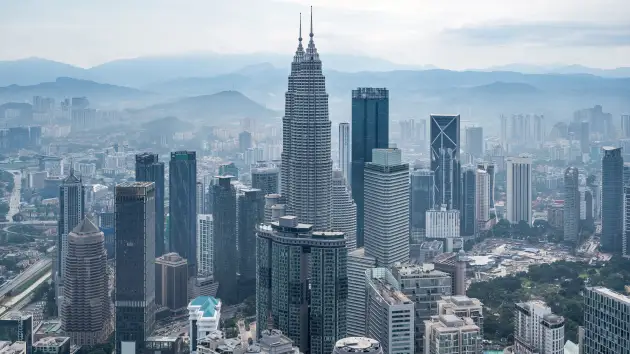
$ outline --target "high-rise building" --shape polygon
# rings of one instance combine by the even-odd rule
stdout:
[[[560,354],[564,354],[564,318],[552,313],[551,308],[541,301],[531,301],[523,303],[516,303],[515,309],[514,328],[514,353],[531,353]]]
[[[534,115],[534,132],[533,130],[534,135],[533,137],[535,142],[538,143],[538,146],[544,142],[546,137],[545,122],[544,115]]]
[[[435,193],[434,172],[427,169],[418,169],[412,171],[410,175],[410,228],[411,242],[415,244],[420,244],[425,233],[426,227],[426,212],[434,207]]]
[[[25,342],[26,346],[26,354],[32,354],[33,332],[33,316],[30,314],[23,314],[20,312],[12,312],[0,318],[0,333],[2,341],[17,342],[15,341]]]
[[[168,253],[156,258],[155,261],[155,281],[156,305],[165,307],[174,312],[178,312],[187,307],[188,303],[188,271],[187,260],[183,258],[176,253]]]
[[[630,138],[630,114],[622,114],[621,117],[621,134],[623,138]]]
[[[239,140],[238,138],[240,152],[244,152],[248,149],[252,147],[252,135],[250,132],[246,131],[242,131],[239,135]]]
[[[432,316],[423,322],[425,328],[424,337],[424,348],[421,348],[421,352],[429,354],[447,353],[452,354],[476,354],[481,352],[482,346],[482,337],[480,334],[481,329],[477,326],[471,318],[465,317],[462,318],[454,315],[442,315],[438,316]]]
[[[346,235],[346,239],[348,243],[348,252],[353,252],[356,248],[356,205],[352,199],[351,192],[348,187],[346,178],[345,180],[342,170],[333,170],[332,191],[332,230],[343,232]]]
[[[238,199],[238,239],[239,279],[239,287],[238,294],[240,299],[242,300],[250,296],[255,295],[256,279],[256,226],[264,221],[264,209],[265,201],[263,193],[260,189],[243,189]]]
[[[409,165],[401,161],[401,150],[394,148],[387,149],[374,149],[371,161],[365,164],[364,175],[365,247],[365,251],[367,255],[375,258],[379,267],[389,267],[397,262],[408,262],[409,256]]]
[[[274,194],[279,193],[279,169],[276,167],[256,167],[251,169],[252,188],[254,188],[262,190],[263,195]]]
[[[384,354],[383,349],[380,343],[376,339],[367,338],[364,336],[359,336],[357,337],[349,337],[341,339],[336,342],[334,350],[332,354],[350,354],[354,353],[375,354]]]
[[[331,145],[331,126],[328,109],[328,95],[325,88],[325,78],[322,72],[322,63],[315,45],[311,19],[310,39],[306,50],[303,49],[300,35],[298,47],[292,63],[285,100],[285,115],[283,119],[282,185],[282,195],[285,200],[287,212],[296,216],[301,223],[312,224],[316,230],[329,230],[331,226],[331,194],[332,172]]]
[[[513,224],[517,224],[521,221],[525,221],[529,225],[531,225],[532,215],[532,210],[531,206],[532,198],[532,158],[523,155],[519,157],[507,157],[507,220]]]
[[[116,246],[115,283],[116,295],[115,328],[116,338],[115,342],[116,354],[132,352],[142,352],[145,339],[150,336],[154,328],[155,320],[155,220],[155,184],[151,182],[124,182],[116,186],[115,193],[115,214]]]
[[[348,254],[347,268],[348,284],[347,311],[347,335],[352,336],[364,336],[366,333],[366,298],[365,275],[366,270],[376,267],[376,260],[372,257],[365,255],[365,249],[362,247],[353,251]]]
[[[495,165],[490,162],[477,163],[477,169],[483,170],[487,173],[489,181],[488,180],[489,188],[489,194],[488,192],[489,200],[489,208],[494,208],[494,200],[495,200],[494,196],[495,192],[494,190],[495,186],[494,187],[495,181]]]
[[[357,206],[357,247],[362,247],[364,243],[364,168],[365,164],[372,161],[372,149],[384,149],[389,147],[389,91],[384,88],[358,88],[352,91],[352,121],[351,125],[352,135],[351,153],[352,157],[351,176],[351,184],[352,196]]]
[[[399,284],[387,268],[372,268],[365,271],[366,301],[366,335],[379,341],[383,348],[383,353],[412,353],[414,349],[414,302],[401,292]]]
[[[349,185],[351,182],[351,148],[352,140],[351,142],[350,124],[346,122],[341,122],[343,123],[339,123],[339,159],[338,163],[342,173],[343,177]]]
[[[459,210],[441,208],[439,209],[431,209],[426,212],[426,239],[450,239],[459,237],[461,228],[460,224],[462,219]]]
[[[462,177],[461,198],[460,196],[461,205],[459,208],[461,220],[460,223],[460,236],[472,236],[476,234],[477,219],[476,212],[476,168],[472,165],[467,165],[463,167]]]
[[[225,303],[229,304],[236,303],[238,299],[237,277],[238,265],[237,242],[237,204],[235,187],[231,183],[232,176],[217,176],[217,182],[213,187],[213,247],[214,277],[219,283],[219,296]]]
[[[143,153],[135,156],[136,161],[135,170],[135,177],[136,181],[145,182],[155,182],[156,201],[155,218],[156,222],[155,231],[156,234],[155,249],[156,256],[160,256],[165,253],[165,236],[164,232],[165,226],[165,203],[164,199],[165,193],[165,167],[163,162],[159,162],[159,157],[157,154]]]
[[[294,216],[283,216],[276,222],[259,225],[257,233],[257,291],[257,331],[269,327],[269,319],[272,318],[274,326],[283,332],[299,346],[301,351],[320,354],[332,352],[336,340],[346,335],[346,311],[348,291],[347,270],[347,247],[343,232],[313,232],[313,225],[298,224],[298,218]]]
[[[432,264],[414,265],[405,264],[396,266],[392,269],[392,274],[400,286],[401,290],[410,300],[414,302],[415,310],[414,326],[415,354],[422,354],[424,349],[425,321],[430,319],[437,309],[437,304],[442,298],[442,296],[448,296],[452,294],[452,284],[451,277],[447,273],[436,270]]]
[[[579,170],[575,167],[569,167],[565,170],[564,177],[564,214],[563,218],[564,240],[576,243],[579,241],[579,237],[580,205],[579,176]]]
[[[112,332],[108,277],[107,268],[107,256],[104,245],[104,235],[88,218],[84,218],[68,235],[68,249],[64,279],[64,298],[61,315],[62,323],[62,328],[65,334],[70,337],[73,344],[90,346],[107,342],[109,336]]]
[[[507,151],[507,145],[508,147],[507,138],[507,116],[501,114],[500,119],[500,143],[503,148]]]
[[[457,209],[460,205],[460,191],[461,185],[460,162],[460,115],[431,115],[430,118],[430,146],[431,170],[435,173],[436,195],[435,205],[446,205],[447,209]]]
[[[196,153],[193,151],[178,151],[171,153],[171,158],[169,164],[169,231],[170,251],[175,252],[187,260],[189,269],[188,276],[193,276],[197,274],[196,256],[196,247],[197,191],[196,185],[197,179],[197,170]]]
[[[205,209],[205,205],[204,200],[205,202],[204,194],[205,196],[205,190],[203,182],[197,180],[196,185],[196,214],[204,214],[206,213]]]
[[[601,195],[601,247],[604,252],[621,253],[622,247],[623,213],[623,159],[621,155],[622,152],[620,148],[608,147],[603,147],[602,168]]]
[[[443,296],[441,300],[438,301],[437,308],[437,315],[454,315],[461,318],[467,317],[472,319],[475,325],[477,325],[480,329],[480,334],[483,335],[483,323],[484,319],[483,314],[483,305],[477,298],[470,298],[464,295],[456,295],[452,296]]]
[[[480,169],[476,169],[476,186],[475,190],[476,192],[475,205],[477,225],[477,229],[484,227],[486,222],[490,219],[490,180],[489,175],[487,171]]]
[[[203,275],[211,275],[214,273],[213,262],[214,245],[213,238],[213,216],[209,214],[201,214],[197,216],[197,254],[198,274]]]
[[[626,258],[630,258],[630,185],[624,185],[623,190],[624,190],[623,199],[623,213],[622,248],[622,256]]]
[[[476,158],[482,157],[484,152],[484,148],[483,127],[476,127],[466,127],[465,131],[466,137],[466,152]]]
[[[630,298],[624,295],[603,287],[587,287],[584,293],[584,339],[583,354],[590,354],[619,353],[628,353],[630,349],[630,324],[627,319],[630,312]]]
[[[57,272],[57,285],[60,286],[63,281],[63,272],[65,269],[65,263],[67,259],[67,250],[68,246],[67,241],[68,234],[85,218],[85,190],[80,177],[75,176],[74,169],[71,168],[68,176],[62,180],[59,190],[59,206],[60,210],[58,219],[57,262],[56,266]],[[60,288],[57,296],[62,296],[63,292]]]

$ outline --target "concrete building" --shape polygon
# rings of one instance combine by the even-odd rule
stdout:
[[[448,210],[443,206],[442,208],[429,210],[426,213],[426,238],[431,240],[434,239],[444,240],[458,238],[460,235],[460,211],[453,209]],[[447,253],[453,251],[446,248]]]
[[[564,354],[564,317],[553,314],[550,308],[543,301],[530,301],[523,303],[517,303],[516,306],[514,322],[514,350],[517,353],[532,354]]]
[[[401,162],[401,150],[394,148],[387,149],[373,149],[372,162],[366,163],[364,169],[364,217],[364,233],[365,251],[367,255],[375,258],[379,267],[389,267],[397,262],[408,262],[409,256],[409,165]]]
[[[547,207],[547,220],[550,225],[554,228],[558,230],[563,230],[564,226],[564,204],[553,204]]]
[[[155,261],[155,279],[156,305],[165,307],[174,312],[179,312],[187,306],[188,302],[188,269],[187,260],[183,258],[175,252],[159,256]]]
[[[71,346],[71,342],[69,337],[45,337],[33,343],[33,354],[70,354]]]
[[[352,354],[356,353],[373,354],[382,354],[384,353],[381,345],[377,340],[365,337],[348,337],[339,340],[336,342],[333,354]]]
[[[366,297],[365,274],[366,270],[376,267],[376,260],[372,257],[365,255],[365,249],[362,247],[353,251],[348,254],[347,269],[348,279],[347,316],[347,335],[352,336],[363,336],[366,332]]]
[[[494,204],[495,196],[494,198],[495,190],[495,163],[490,162],[477,163],[477,170],[481,170],[486,172],[488,180],[488,187],[489,191],[488,196],[489,199],[488,204],[490,209],[494,208]]]
[[[351,153],[352,157],[351,178],[351,184],[352,196],[357,206],[357,247],[364,246],[364,205],[364,170],[365,164],[372,161],[373,149],[384,149],[389,147],[389,91],[384,88],[367,88],[358,88],[352,91],[352,136]]]
[[[579,242],[580,201],[579,180],[579,172],[577,168],[573,167],[569,167],[565,170],[564,177],[564,215],[563,220],[564,236],[564,240],[575,243]]]
[[[196,214],[204,214],[206,213],[205,202],[205,190],[203,182],[197,180],[196,185]]]
[[[400,286],[389,270],[385,268],[372,268],[365,271],[366,297],[366,335],[377,340],[381,345],[384,353],[391,354],[409,354],[414,353],[414,302],[401,292]]]
[[[238,257],[239,273],[238,296],[239,302],[250,296],[255,295],[256,285],[256,226],[264,221],[264,195],[260,189],[248,188],[240,191],[238,199]]]
[[[446,209],[455,209],[460,206],[461,188],[461,179],[460,168],[461,164],[460,155],[460,115],[430,115],[430,146],[431,170],[435,173],[436,195],[435,205],[446,205]]]
[[[282,198],[280,194],[269,194],[265,196],[265,212],[264,218],[266,224],[272,221],[277,221],[278,213],[282,213],[284,217],[285,206],[281,202]],[[276,214],[276,217],[274,217],[274,210]]]
[[[301,39],[292,62],[285,99],[285,114],[283,118],[282,183],[282,196],[285,200],[288,214],[296,216],[300,223],[311,224],[315,230],[327,231],[331,229],[332,181],[331,135],[331,123],[329,119],[328,100],[325,85],[325,78],[322,72],[322,64],[313,39],[312,26],[307,47],[304,51]]]
[[[252,188],[258,189],[262,190],[263,195],[274,194],[279,193],[279,179],[280,181],[279,169],[276,167],[262,166],[260,167],[253,167],[251,170]]]
[[[462,188],[461,190],[462,194],[460,198],[461,204],[459,207],[460,217],[460,235],[463,236],[470,237],[475,235],[477,231],[476,200],[476,174],[477,170],[475,166],[470,164],[462,167]]]
[[[197,351],[197,344],[199,340],[204,338],[219,329],[221,309],[222,304],[220,300],[209,296],[202,296],[194,299],[188,305],[189,326],[190,346],[190,352],[192,353]]]
[[[423,354],[440,354],[444,353],[453,354],[476,354],[480,353],[482,346],[482,337],[480,334],[480,329],[471,318],[461,318],[454,315],[441,315],[439,316],[432,316],[427,320],[424,321],[425,333],[424,331],[425,340],[423,350]]]
[[[158,154],[146,153],[135,155],[135,177],[136,181],[155,182],[156,204],[155,219],[156,223],[155,230],[156,235],[155,248],[155,256],[162,256],[165,252],[166,242],[164,230],[165,228],[165,179],[165,167],[164,162],[160,162]]]
[[[26,346],[25,350],[25,354],[32,354],[33,332],[33,316],[30,314],[24,314],[17,312],[6,314],[0,319],[0,334],[2,334],[2,340],[13,342],[24,342]]]
[[[31,189],[39,190],[44,188],[46,178],[48,178],[48,172],[46,171],[33,171],[35,172],[30,172],[28,175],[28,187]]]
[[[308,351],[312,353],[325,353],[332,352],[336,339],[345,336],[346,330],[347,282],[347,247],[343,232],[313,232],[313,225],[299,224],[296,216],[283,216],[276,222],[259,225],[257,235],[257,331],[267,327],[271,316],[276,326],[299,346],[301,351]]]
[[[213,217],[209,214],[199,214],[197,217],[197,254],[198,274],[205,275],[211,275],[214,273],[213,262],[214,245],[213,240]]]
[[[104,235],[88,218],[84,218],[68,235],[68,249],[64,280],[64,298],[61,315],[63,332],[71,338],[72,344],[82,346],[87,345],[91,346],[107,342],[108,338],[112,331],[107,266],[107,256],[104,244]]]
[[[622,114],[621,117],[621,133],[622,137],[626,138],[630,138],[630,114]]]
[[[507,157],[507,220],[513,224],[517,224],[521,221],[525,221],[529,225],[531,225],[532,217],[532,210],[531,206],[532,198],[532,158],[524,155],[517,157]]]
[[[434,172],[428,169],[415,169],[410,174],[410,239],[412,244],[417,244],[421,243],[425,236],[426,224],[426,212],[435,207],[434,203],[435,199],[435,176]]]
[[[348,187],[346,178],[345,179],[341,170],[333,170],[332,191],[332,230],[343,232],[346,236],[346,239],[348,243],[348,252],[353,252],[356,248],[356,228],[356,205],[352,199],[351,192]]]
[[[175,252],[187,260],[189,269],[188,273],[190,277],[197,274],[196,253],[197,246],[196,241],[197,201],[197,168],[196,153],[193,151],[179,151],[171,153],[171,158],[169,164],[169,203],[170,251]]]
[[[475,325],[479,327],[481,336],[483,336],[483,305],[477,298],[470,298],[464,295],[456,295],[452,296],[443,296],[441,300],[439,300],[437,305],[438,311],[437,310],[438,315],[454,315],[461,318],[467,317],[472,319]]]
[[[603,155],[602,160],[601,201],[601,247],[604,252],[621,253],[622,249],[623,215],[623,159],[621,155],[622,152],[620,148],[608,147],[603,147],[602,150]]]
[[[218,295],[225,303],[230,304],[238,302],[238,287],[237,278],[238,264],[237,241],[238,237],[237,232],[237,209],[236,190],[231,181],[233,176],[217,176],[217,182],[213,187],[213,251],[214,273],[215,280],[219,283],[219,291]]]
[[[155,323],[155,219],[155,184],[151,182],[125,182],[116,186],[115,193],[115,203],[116,256],[115,267],[116,271],[115,284],[116,293],[115,328],[116,337],[115,342],[116,354],[125,354],[129,352],[140,353],[146,339],[153,331]]]
[[[481,169],[477,169],[476,174],[476,192],[475,205],[477,224],[477,230],[479,231],[485,228],[486,221],[490,220],[490,180],[489,175],[487,171]]]
[[[146,351],[154,354],[183,354],[187,353],[188,349],[185,344],[184,341],[186,337],[180,336],[151,336],[146,339],[144,347]]]
[[[584,296],[584,333],[583,346],[584,354],[627,353],[630,347],[630,323],[626,320],[630,313],[630,298],[624,295],[603,287],[587,287]]]
[[[339,154],[338,165],[342,175],[348,185],[351,183],[351,148],[352,144],[350,128],[350,124],[346,122],[341,122],[343,123],[339,123]]]
[[[630,258],[630,186],[624,186],[623,205],[623,231],[622,238],[622,256],[626,258]]]
[[[414,326],[415,354],[422,354],[425,347],[424,341],[425,329],[425,321],[435,314],[437,308],[437,304],[443,297],[452,295],[452,283],[451,278],[447,273],[436,270],[432,264],[414,265],[405,264],[396,266],[392,270],[392,274],[400,286],[401,290],[410,300],[414,302],[415,310]]]
[[[466,137],[466,152],[471,155],[475,158],[479,158],[483,156],[484,148],[483,127],[472,127],[466,127],[465,131]]]

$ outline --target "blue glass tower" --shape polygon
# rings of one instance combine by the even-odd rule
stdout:
[[[164,163],[158,161],[158,154],[143,153],[135,156],[136,160],[135,171],[136,181],[143,182],[155,182],[155,200],[156,204],[155,211],[155,219],[156,223],[155,230],[155,256],[160,257],[165,253],[164,222],[164,206],[165,180]]]
[[[169,251],[177,253],[188,261],[189,269],[188,275],[193,276],[197,275],[196,246],[196,222],[197,214],[196,210],[197,206],[196,188],[197,176],[196,153],[193,151],[179,151],[171,153],[171,159],[169,165],[169,219],[170,233],[169,237],[170,247]]]
[[[357,207],[357,247],[362,247],[364,243],[364,164],[372,161],[372,149],[389,148],[389,91],[384,88],[359,88],[352,91],[352,119],[351,132],[352,136],[351,161],[351,183],[352,195]]]

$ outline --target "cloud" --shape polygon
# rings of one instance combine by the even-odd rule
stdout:
[[[599,24],[583,22],[550,22],[501,23],[469,26],[444,30],[441,34],[447,38],[470,44],[493,46],[494,45],[522,45],[553,46],[588,47],[621,47],[630,46],[630,24]]]

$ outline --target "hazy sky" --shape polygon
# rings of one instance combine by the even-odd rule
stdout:
[[[0,0],[0,59],[14,59],[34,56],[61,61],[85,67],[120,58],[192,52],[249,53],[262,51],[284,53],[290,58],[296,47],[299,14],[302,10],[305,24],[305,38],[308,31],[308,5],[314,5],[315,35],[318,48],[324,60],[326,53],[352,53],[378,57],[405,64],[432,64],[447,69],[479,68],[510,63],[548,64],[553,63],[579,64],[597,67],[630,66],[630,7],[627,0]]]

